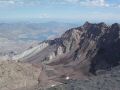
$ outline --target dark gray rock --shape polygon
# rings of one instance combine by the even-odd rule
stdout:
[[[53,40],[43,41],[49,43],[49,46],[42,50],[32,57],[31,57],[26,60],[24,60],[24,62],[37,63],[46,62],[52,64],[50,65],[60,64],[64,64],[68,65],[73,62],[76,63],[75,65],[71,64],[76,68],[81,68],[82,66],[82,70],[84,68],[89,72],[96,74],[96,71],[99,70],[108,70],[115,66],[119,65],[120,57],[120,24],[116,23],[110,26],[109,26],[104,23],[92,24],[88,22],[86,22],[83,26],[75,28],[73,28],[67,31],[59,38],[57,38]],[[62,54],[57,53],[59,52],[58,49],[59,47],[63,48],[61,50]],[[51,54],[53,56],[52,60],[49,58]],[[62,60],[61,58],[62,56]]]

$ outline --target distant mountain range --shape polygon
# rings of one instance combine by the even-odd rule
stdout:
[[[5,38],[16,40],[47,40],[49,36],[53,35],[57,35],[62,33],[67,29],[77,26],[78,25],[67,23],[54,22],[38,23],[26,23],[28,22],[24,23],[20,22],[21,23],[0,23],[0,32],[2,37],[7,37]]]
[[[7,23],[0,23],[0,48],[1,52],[0,53],[4,53],[3,52],[7,53],[12,51],[19,52],[23,51],[24,50],[28,47],[35,42],[40,42],[44,40],[51,39],[55,38],[57,35],[57,37],[67,29],[69,29],[69,28],[77,26],[76,24],[65,23],[55,22],[34,23],[26,22],[22,22],[14,23],[16,22],[12,23],[13,22],[9,23],[11,22]]]

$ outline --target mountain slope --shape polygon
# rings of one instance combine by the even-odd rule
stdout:
[[[74,90],[75,86],[77,86],[78,90],[82,88],[82,90],[86,90],[86,88],[87,87],[91,89],[92,90],[91,86],[99,88],[102,84],[102,83],[108,82],[107,83],[106,87],[105,88],[113,84],[114,87],[117,87],[117,90],[119,86],[118,86],[119,80],[117,80],[119,77],[119,73],[120,55],[120,24],[116,23],[108,26],[104,23],[93,24],[88,22],[87,21],[84,25],[76,28],[73,28],[67,31],[59,38],[53,39],[55,40],[50,40],[44,41],[38,45],[34,47],[32,47],[24,52],[20,54],[13,56],[12,59],[23,63],[29,63],[40,69],[39,75],[37,79],[37,83],[31,86],[28,90],[36,87],[36,90],[40,90],[37,88],[41,87],[44,88],[53,87],[59,84],[67,84],[67,86],[65,85],[61,85],[63,86],[63,90]],[[61,90],[62,88],[58,86],[57,90]],[[19,89],[25,90],[24,89],[24,87],[19,87]],[[118,65],[118,69],[115,69],[115,74],[114,72],[114,68],[117,67]],[[109,76],[106,80],[105,78],[107,74]],[[116,85],[111,81],[113,80],[113,82],[115,78],[115,81]],[[102,79],[105,81],[100,81],[99,78],[102,80]],[[109,79],[113,79],[109,82],[106,81],[109,81]],[[105,75],[100,76],[101,73]],[[118,75],[117,77],[114,77],[114,75]],[[87,81],[86,80],[91,83],[86,83]],[[79,87],[79,84],[83,86]],[[76,80],[81,80],[77,82]],[[110,73],[107,72],[110,71]],[[83,87],[85,85],[86,87]],[[97,77],[94,76],[96,75]],[[19,82],[19,77],[18,80]],[[100,86],[99,85],[100,82]]]
[[[40,42],[44,40],[51,39],[55,38],[57,35],[57,37],[67,29],[69,29],[69,28],[77,26],[78,25],[70,23],[54,22],[44,22],[40,21],[40,22],[12,22],[0,23],[0,58],[4,59],[5,58],[1,56],[6,56],[6,55],[10,57],[11,55],[10,51],[11,52],[14,52],[16,54],[20,53],[24,51],[29,47],[34,44]]]
[[[55,65],[59,65],[61,64],[74,67],[75,68],[81,68],[85,70],[87,71],[85,72],[90,72],[94,74],[96,74],[96,71],[99,70],[103,69],[106,70],[119,64],[120,56],[119,58],[120,52],[120,26],[118,23],[112,24],[114,25],[109,26],[104,23],[92,24],[88,22],[87,22],[82,26],[77,28],[73,28],[67,31],[59,38],[57,38],[53,40],[44,41],[43,44],[45,43],[49,45],[43,49],[32,56],[28,57],[29,58],[22,57],[23,62],[38,63],[48,63],[53,66]]]
[[[35,67],[30,64],[19,63],[11,61],[0,61],[0,90],[13,90],[21,88],[28,88],[38,84],[38,78],[40,73],[40,69]]]
[[[108,72],[107,72],[103,75],[95,76],[97,77],[92,77],[86,80],[70,80],[65,84],[60,85],[46,89],[49,90],[119,90],[120,88],[120,84],[119,86],[120,82],[120,66],[118,67],[117,67]]]

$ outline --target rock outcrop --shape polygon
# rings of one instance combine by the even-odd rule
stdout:
[[[103,23],[94,24],[87,22],[84,25],[76,28],[73,28],[67,31],[59,38],[57,38],[53,40],[44,41],[43,43],[47,43],[48,45],[44,48],[33,55],[32,56],[28,55],[30,57],[28,58],[23,57],[23,62],[38,63],[46,63],[50,65],[54,65],[63,64],[68,66],[72,66],[72,67],[86,70],[86,72],[90,72],[94,74],[96,74],[96,71],[99,70],[107,70],[113,67],[118,65],[120,60],[120,37],[120,25],[117,23],[113,24],[110,26],[102,22]]]
[[[55,40],[50,40],[44,41],[37,46],[30,49],[26,51],[19,55],[14,56],[13,59],[19,61],[23,63],[30,63],[34,65],[38,66],[42,64],[44,68],[42,68],[42,72],[39,76],[38,81],[43,87],[53,87],[57,85],[58,84],[65,83],[63,84],[69,83],[67,88],[66,84],[64,89],[60,88],[57,89],[59,90],[74,90],[74,89],[75,87],[80,85],[78,84],[73,87],[72,88],[71,82],[72,84],[73,80],[80,79],[82,80],[89,79],[90,76],[98,75],[98,76],[95,80],[99,79],[99,75],[102,73],[105,73],[110,70],[117,66],[119,66],[120,62],[120,24],[116,23],[111,25],[107,25],[104,23],[93,24],[88,22],[87,21],[84,25],[76,28],[73,28],[67,31],[59,38],[53,39]],[[80,80],[81,83],[79,83],[84,85],[85,81],[81,82]],[[99,82],[97,82],[98,84],[100,83],[100,87],[102,85],[104,85]],[[32,90],[42,90],[37,88]],[[96,83],[92,77],[92,81]],[[109,85],[113,85],[111,81]],[[89,83],[85,83],[85,85],[88,85]],[[118,85],[119,80],[116,84]],[[113,73],[109,75],[114,75]],[[90,80],[90,85],[92,83]],[[98,89],[100,88],[97,85]],[[86,89],[81,89],[84,90],[88,90]],[[71,85],[70,87],[69,89],[69,85]],[[112,76],[109,77],[112,78]],[[116,86],[115,83],[114,86]],[[81,88],[83,87],[78,88],[80,89]],[[75,90],[79,90],[77,89],[75,89]],[[35,87],[37,86],[32,86]],[[120,89],[115,89],[118,90]]]

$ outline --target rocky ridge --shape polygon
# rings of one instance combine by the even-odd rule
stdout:
[[[43,43],[47,43],[47,46],[35,54],[31,56],[29,54],[29,58],[25,59],[27,58],[23,57],[23,62],[38,63],[49,63],[49,65],[63,64],[75,66],[79,66],[83,68],[84,68],[85,65],[85,69],[87,64],[88,68],[87,70],[95,74],[96,71],[100,69],[108,69],[119,64],[120,46],[119,48],[120,42],[120,25],[117,23],[110,25],[109,26],[102,22],[103,23],[94,24],[87,22],[84,25],[76,28],[73,28],[67,31],[59,38],[57,38],[53,40],[44,41]]]
[[[103,72],[103,74],[108,71],[117,66],[119,66],[120,62],[120,24],[116,23],[115,23],[111,25],[106,25],[105,23],[101,23],[95,24],[97,23],[91,24],[93,23],[86,22],[84,25],[76,28],[73,28],[67,31],[59,38],[53,39],[55,40],[50,40],[44,41],[37,46],[30,49],[22,54],[21,53],[22,56],[16,60],[25,63],[30,63],[35,65],[39,65],[42,63],[44,67],[42,70],[43,74],[39,76],[40,86],[44,87],[48,86],[47,85],[52,87],[58,85],[56,84],[66,83],[66,81],[72,80],[84,80],[89,79],[89,77],[96,75],[99,79],[99,74]],[[69,89],[62,89],[65,90],[71,90]],[[85,89],[80,89],[83,90],[87,90]],[[38,47],[41,46],[43,47]],[[70,89],[73,90],[75,89]]]

